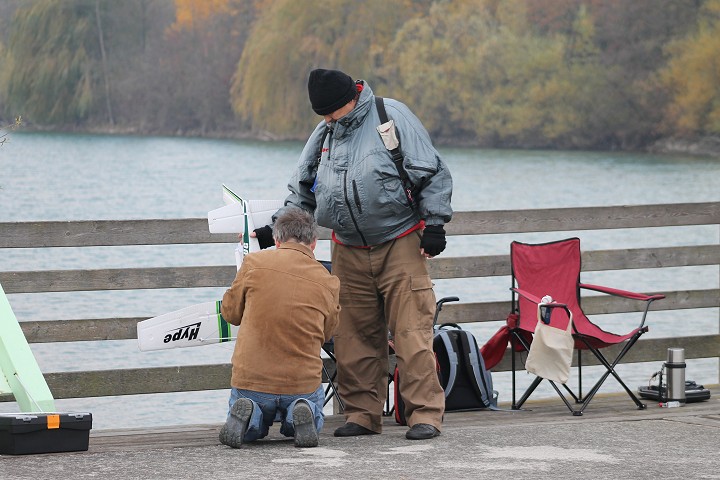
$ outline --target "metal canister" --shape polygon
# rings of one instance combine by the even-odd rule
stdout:
[[[685,357],[683,348],[669,348],[667,352],[667,360],[664,365],[666,381],[665,402],[679,402],[680,406],[686,404],[685,383],[685,374],[686,368]]]

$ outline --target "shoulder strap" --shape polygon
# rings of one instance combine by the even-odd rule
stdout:
[[[380,118],[381,123],[385,123],[389,121],[384,104],[384,98],[376,95],[375,98],[376,107]]]
[[[485,368],[483,359],[478,350],[474,337],[467,332],[463,331],[459,334],[461,340],[462,348],[468,358],[467,366],[469,375],[476,393],[485,406],[491,408],[496,406],[496,397],[493,390],[492,381]]]
[[[389,151],[390,151],[393,160],[411,206],[414,206],[413,193],[415,187],[411,181],[404,167],[404,158],[399,146]],[[375,102],[381,123],[382,124],[387,123],[389,120],[384,103],[384,98],[379,96],[375,96]]]
[[[445,397],[447,398],[450,394],[454,386],[457,375],[458,362],[457,349],[457,345],[449,335],[447,330],[442,330],[437,333],[436,336],[440,337],[447,353],[450,369],[448,381],[445,390]]]

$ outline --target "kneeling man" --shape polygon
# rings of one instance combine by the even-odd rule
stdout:
[[[311,214],[299,208],[292,208],[276,219],[273,230],[277,250],[266,250],[246,255],[234,281],[223,297],[221,312],[227,323],[240,326],[232,360],[231,393],[227,420],[220,433],[220,442],[237,449],[244,442],[250,442],[265,437],[274,420],[281,421],[280,433],[293,438],[296,447],[313,447],[318,445],[318,434],[324,424],[321,346],[333,336],[339,317],[339,280],[315,259],[313,252],[317,242],[317,226]]]

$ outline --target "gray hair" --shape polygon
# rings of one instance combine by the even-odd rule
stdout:
[[[273,237],[275,241],[282,243],[293,241],[310,246],[317,238],[317,224],[313,215],[301,208],[287,208],[281,215],[276,218],[273,228]]]

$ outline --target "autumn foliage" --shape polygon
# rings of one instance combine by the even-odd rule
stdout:
[[[137,132],[249,136],[267,138],[303,138],[318,120],[307,101],[306,78],[315,67],[338,68],[369,82],[377,94],[402,99],[417,113],[438,143],[470,144],[490,147],[628,149],[642,148],[663,137],[691,138],[720,134],[720,0],[404,0],[177,0],[173,2],[85,0],[0,0],[0,121],[23,115],[27,123],[58,127],[95,128],[108,124],[108,117],[120,128]]]

